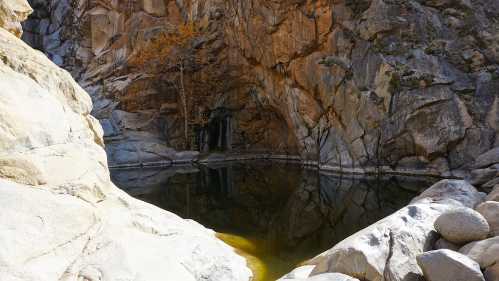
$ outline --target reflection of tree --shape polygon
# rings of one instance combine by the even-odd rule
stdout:
[[[322,159],[321,154],[321,153],[327,144],[328,139],[330,131],[330,123],[327,118],[326,122],[323,121],[319,122],[319,123],[316,129],[317,130],[316,143],[316,156],[317,162],[320,164],[325,164],[331,159]]]

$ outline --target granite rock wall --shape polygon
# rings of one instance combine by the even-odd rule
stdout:
[[[211,0],[167,1],[157,0],[129,1],[37,0],[33,17],[26,24],[25,39],[44,51],[57,63],[63,65],[92,96],[95,104],[93,114],[103,123],[110,163],[128,163],[172,159],[193,159],[196,154],[178,156],[178,150],[253,152],[300,155],[304,160],[318,161],[323,166],[351,170],[383,170],[420,171],[443,175],[457,175],[457,170],[467,170],[474,157],[498,145],[499,115],[499,43],[498,2],[493,0],[461,1],[372,0],[358,1],[295,0],[290,1],[239,0],[221,1]],[[194,22],[200,34],[192,44],[194,58],[185,74],[189,117],[205,116],[205,122],[188,122],[188,140],[184,136],[183,110],[180,105],[179,90],[167,82],[175,73],[151,75],[130,66],[130,60],[144,42],[151,40],[158,31],[178,28],[187,22]]]

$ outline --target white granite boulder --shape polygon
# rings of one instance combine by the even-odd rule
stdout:
[[[499,263],[499,235],[491,238],[480,241],[478,241],[467,244],[460,249],[459,252],[465,255],[474,260],[479,264],[481,268],[486,268],[496,263]]]
[[[422,273],[416,262],[416,256],[432,249],[436,238],[435,231],[433,225],[436,219],[444,212],[465,206],[473,206],[482,200],[482,196],[475,188],[464,181],[452,180],[443,180],[432,186],[408,206],[345,239],[327,251],[307,263],[316,265],[310,276],[330,272],[339,272],[363,280],[379,281],[388,279],[401,281],[420,280]]]
[[[473,208],[484,200],[486,194],[477,191],[472,185],[465,181],[457,180],[441,180],[423,192],[412,200],[412,202],[417,202],[425,199],[431,202],[438,202],[448,204]]]
[[[448,241],[457,244],[462,244],[473,241],[484,239],[489,235],[490,228],[485,218],[479,213],[470,208],[459,208],[457,209],[449,210],[438,217],[434,225],[437,232]]]
[[[449,250],[436,250],[422,254],[417,257],[417,261],[422,270],[427,281],[483,281],[485,280],[478,264],[469,258],[457,252]]]

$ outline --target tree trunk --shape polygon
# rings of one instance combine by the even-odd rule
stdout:
[[[180,93],[181,101],[183,109],[184,125],[185,150],[186,149],[190,149],[190,143],[188,137],[188,117],[187,104],[187,100],[185,91],[184,76],[184,65],[183,60],[181,60],[180,65]]]

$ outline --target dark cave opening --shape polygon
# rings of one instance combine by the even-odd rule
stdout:
[[[197,133],[197,140],[199,149],[201,152],[226,151],[230,151],[232,148],[232,114],[230,110],[226,108],[218,108],[211,112],[209,121],[207,125],[199,129]]]

